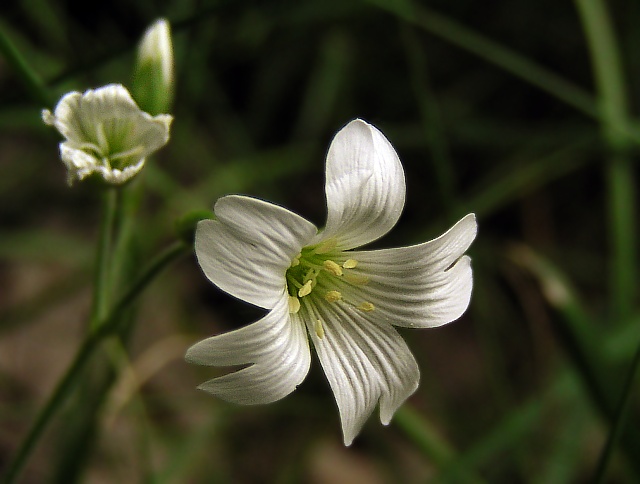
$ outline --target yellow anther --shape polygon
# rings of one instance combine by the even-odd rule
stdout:
[[[289,296],[288,300],[289,312],[293,314],[295,314],[299,312],[301,306],[300,302],[298,298],[294,296]]]
[[[292,261],[291,266],[289,267],[294,267],[300,264],[300,259],[302,255],[300,252]]]
[[[358,309],[367,312],[373,311],[375,308],[374,304],[373,304],[369,302],[363,302],[356,308]]]
[[[358,261],[353,259],[349,259],[343,263],[342,267],[346,269],[350,269],[354,268],[358,265]]]
[[[342,276],[343,274],[342,267],[341,267],[335,262],[331,260],[325,260],[323,264],[323,268],[328,272],[335,276]]]
[[[298,297],[302,297],[306,296],[311,293],[312,289],[312,285],[313,281],[309,280],[299,289],[298,293]]]
[[[318,254],[323,254],[331,251],[335,248],[337,244],[337,240],[335,239],[330,239],[326,241],[325,241],[320,245],[313,250],[313,253]]]
[[[333,290],[329,290],[325,295],[325,300],[331,303],[341,300],[342,296],[340,292]]]
[[[323,338],[325,334],[322,322],[320,319],[317,319],[314,325],[314,329],[317,336],[321,339]]]
[[[350,273],[346,273],[345,275],[344,273],[344,279],[348,282],[355,285],[365,285],[369,282],[369,278],[365,276]]]

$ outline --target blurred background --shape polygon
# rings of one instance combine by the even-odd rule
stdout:
[[[211,209],[217,197],[240,192],[281,204],[322,226],[325,218],[324,159],[332,134],[356,116],[378,126],[395,147],[407,173],[408,199],[400,224],[374,247],[406,245],[435,237],[466,213],[477,213],[480,233],[471,250],[475,282],[471,307],[460,320],[435,330],[401,331],[421,366],[421,386],[387,428],[373,414],[352,447],[344,448],[334,399],[316,358],[308,378],[290,397],[268,406],[239,408],[194,389],[216,372],[184,363],[184,351],[197,340],[256,321],[262,313],[227,296],[205,280],[191,253],[161,274],[140,299],[119,371],[104,379],[101,392],[86,392],[93,373],[87,371],[30,456],[20,482],[151,482],[406,483],[423,482],[557,483],[589,481],[594,474],[625,393],[629,409],[607,467],[607,482],[635,482],[640,476],[639,397],[627,378],[640,337],[635,222],[636,157],[640,130],[634,118],[640,92],[640,3],[618,0],[602,5],[599,1],[498,0],[488,5],[467,0],[410,2],[388,0],[308,1],[143,0],[88,3],[74,0],[14,0],[0,5],[0,168],[0,470],[9,462],[85,338],[100,213],[100,193],[89,182],[67,187],[65,170],[58,155],[59,134],[41,122],[40,109],[53,107],[62,94],[115,82],[131,85],[137,43],[147,26],[160,16],[172,24],[176,64],[176,83],[171,142],[148,161],[139,182],[141,198],[134,221],[135,264],[142,266],[177,237],[174,223],[190,211]],[[16,50],[45,87],[39,91],[16,69],[10,49]]]

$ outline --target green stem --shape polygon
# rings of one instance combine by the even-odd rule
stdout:
[[[617,44],[608,11],[602,0],[575,0],[591,53],[594,75],[599,95],[599,114],[603,135],[609,146],[611,153],[606,167],[609,199],[609,218],[612,250],[611,281],[611,299],[613,320],[624,320],[630,314],[637,285],[635,187],[631,160],[629,156],[630,139],[627,133],[629,126],[628,103],[625,84]]]
[[[94,278],[94,285],[93,304],[89,323],[91,330],[95,330],[99,322],[103,320],[108,309],[111,292],[111,280],[110,273],[112,265],[114,262],[111,257],[114,233],[114,229],[117,223],[120,194],[117,188],[109,187],[103,194],[103,209],[96,258],[96,266]]]
[[[625,420],[631,400],[632,390],[634,382],[639,372],[640,364],[640,343],[637,349],[625,382],[621,399],[616,410],[615,419],[613,424],[610,430],[608,438],[599,460],[594,481],[597,484],[603,483],[605,478],[607,468],[614,449],[616,444],[619,439],[623,429]]]
[[[33,101],[43,106],[48,106],[52,103],[49,94],[43,82],[39,76],[29,65],[29,64],[9,38],[1,25],[0,27],[0,52],[7,62],[7,64],[13,68],[16,73],[23,82]]]
[[[45,406],[41,411],[36,420],[12,461],[8,464],[7,469],[1,482],[8,484],[16,481],[28,458],[55,413],[61,406],[69,395],[88,360],[103,340],[121,330],[120,316],[153,280],[163,270],[174,261],[187,252],[188,246],[181,242],[177,242],[156,257],[141,274],[131,287],[120,299],[106,318],[100,321],[96,328],[87,337],[80,348],[68,370],[58,384]]]

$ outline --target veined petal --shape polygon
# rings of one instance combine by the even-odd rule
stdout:
[[[310,353],[308,340],[304,325],[297,317],[291,318],[288,307],[288,298],[285,294],[264,318],[246,327],[206,339],[192,346],[185,355],[186,361],[195,364],[213,366],[250,365],[250,366],[203,383],[198,388],[230,402],[247,405],[271,403],[283,398],[293,391],[306,378],[310,365]]]
[[[54,126],[74,147],[79,148],[89,143],[113,153],[120,151],[120,146],[107,146],[115,140],[127,150],[140,145],[142,150],[140,157],[144,157],[165,144],[169,138],[169,128],[172,117],[168,115],[160,115],[153,117],[141,111],[125,88],[118,84],[111,84],[100,88],[87,90],[84,94],[73,92],[67,94],[58,102],[53,115],[45,110],[42,117],[46,123]]]
[[[95,172],[100,165],[100,161],[93,156],[82,150],[76,149],[70,146],[68,142],[60,143],[60,153],[61,159],[67,168],[68,170],[69,184],[76,180],[81,180]]]
[[[208,279],[224,291],[240,299],[260,307],[271,309],[281,299],[285,289],[285,273],[294,258],[315,235],[317,230],[314,225],[296,214],[276,205],[248,197],[232,195],[219,199],[213,209],[218,220],[205,220],[198,223],[195,236],[195,250],[198,262]]]
[[[429,242],[409,247],[371,251],[349,252],[349,256],[358,261],[358,265],[353,274],[367,278],[369,283],[357,286],[338,288],[353,299],[357,298],[373,303],[376,309],[369,314],[377,321],[411,328],[440,326],[459,318],[468,307],[472,290],[472,273],[469,256],[462,256],[475,238],[477,231],[475,216],[470,213],[443,235]]]
[[[55,127],[66,139],[61,145],[61,155],[69,170],[68,181],[80,180],[93,173],[100,173],[108,184],[119,184],[125,182],[141,169],[147,156],[166,144],[169,138],[169,130],[172,119],[169,115],[152,116],[140,110],[126,89],[121,85],[112,84],[93,90],[88,90],[83,94],[76,92],[67,93],[56,106],[54,114],[47,110],[42,113],[44,122]]]
[[[387,233],[396,223],[404,206],[406,189],[403,169],[394,148],[379,130],[364,121],[358,119],[349,123],[336,134],[329,148],[326,163],[326,192],[328,211],[328,217],[326,227],[320,236],[324,239],[336,237],[338,241],[338,247],[344,250],[358,247],[373,241]]]
[[[380,408],[380,420],[387,426],[398,407],[418,388],[419,368],[407,345],[393,327],[368,320],[364,314],[351,307],[323,302],[315,304],[303,299],[304,307],[302,311],[319,358],[335,397],[340,414],[345,445],[349,446],[379,402]],[[317,335],[316,324],[321,324],[323,329],[322,338]]]

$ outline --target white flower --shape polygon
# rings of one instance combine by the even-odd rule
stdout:
[[[378,239],[395,225],[405,202],[405,182],[402,167],[393,147],[379,130],[363,121],[354,120],[337,133],[329,148],[326,164],[326,190],[328,217],[325,229],[320,233],[312,223],[281,207],[245,196],[227,196],[219,199],[213,208],[217,219],[201,221],[196,230],[195,250],[200,266],[210,281],[231,295],[270,311],[264,318],[246,327],[203,340],[190,348],[185,356],[188,362],[212,366],[246,365],[243,369],[210,380],[198,387],[223,399],[242,404],[265,404],[285,397],[303,381],[310,367],[310,337],[333,392],[340,412],[345,446],[350,444],[378,403],[382,424],[388,424],[396,410],[418,387],[419,369],[410,350],[393,326],[420,328],[440,326],[459,318],[469,305],[472,287],[471,259],[464,254],[478,232],[474,214],[469,214],[438,239],[409,247],[367,251],[351,250]]]
[[[142,169],[146,157],[166,144],[169,138],[169,129],[172,119],[170,115],[159,115],[154,117],[140,110],[126,89],[121,85],[108,85],[94,90],[88,90],[83,94],[79,92],[71,92],[62,97],[52,114],[49,110],[43,110],[42,115],[44,123],[55,127],[66,140],[60,144],[61,158],[68,170],[68,181],[70,185],[76,180],[82,180],[90,175],[97,174],[110,184],[122,184],[134,176]]]

